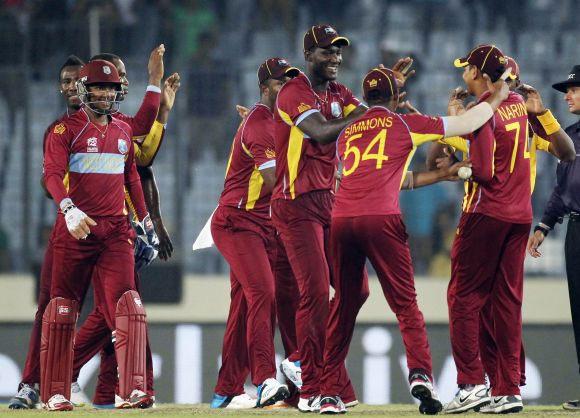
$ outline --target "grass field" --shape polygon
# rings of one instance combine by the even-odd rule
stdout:
[[[233,411],[229,410],[210,410],[208,404],[193,405],[160,404],[156,409],[142,410],[95,410],[88,407],[78,408],[73,412],[63,413],[67,417],[88,417],[118,415],[142,415],[158,417],[176,417],[195,416],[196,418],[224,416],[241,417],[272,416],[299,416],[304,417],[308,416],[315,417],[315,414],[307,415],[303,414],[294,409],[258,410]],[[348,411],[347,416],[352,418],[359,417],[396,417],[425,416],[419,414],[415,405],[392,405],[378,406],[360,405]],[[519,416],[523,415],[527,417],[558,416],[573,416],[578,413],[563,410],[560,406],[531,406],[526,408]],[[8,409],[6,405],[1,405],[0,410],[0,416],[27,417],[37,417],[48,412],[40,410],[12,411]],[[480,415],[471,412],[469,416]],[[60,416],[52,412],[51,416]]]

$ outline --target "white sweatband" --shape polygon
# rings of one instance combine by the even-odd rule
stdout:
[[[147,92],[152,91],[150,92],[161,93],[161,91],[160,87],[153,85],[148,85],[146,91]]]
[[[493,110],[490,104],[486,102],[483,102],[478,104],[461,115],[457,116],[451,116],[443,117],[443,120],[445,128],[445,137],[460,136],[466,135],[475,131],[485,124],[493,115]]]

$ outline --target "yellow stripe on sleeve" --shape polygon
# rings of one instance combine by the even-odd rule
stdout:
[[[354,111],[357,107],[357,106],[353,104],[348,104],[343,110],[344,116],[347,116]]]
[[[434,141],[441,140],[444,136],[440,134],[423,134],[411,132],[410,133],[412,141],[415,146],[418,146],[424,143]]]
[[[541,137],[536,134],[534,134],[532,139],[532,143],[535,143],[536,147],[536,149],[546,152],[550,152],[549,150],[550,142]]]
[[[149,133],[147,134],[142,142],[140,141],[140,137],[132,137],[133,143],[136,145],[135,152],[136,165],[145,167],[149,166],[159,150],[163,136],[164,130],[165,129],[163,124],[155,120]]]
[[[291,126],[287,154],[287,160],[289,179],[289,185],[288,183],[290,194],[292,199],[296,198],[295,187],[295,181],[298,175],[298,171],[302,150],[304,135],[298,127],[294,125],[290,116],[280,109],[278,107],[278,111],[282,119]]]
[[[456,149],[456,150],[464,153],[465,155],[468,151],[468,144],[466,139],[458,136],[444,138],[438,141],[441,143],[443,143],[451,146]]]
[[[253,209],[257,200],[259,199],[262,186],[264,182],[263,178],[258,169],[254,167],[248,186],[248,197],[245,209],[249,211]]]

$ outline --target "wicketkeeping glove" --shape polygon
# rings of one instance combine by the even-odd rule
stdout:
[[[157,257],[158,253],[157,249],[150,245],[148,245],[142,237],[137,237],[135,244],[134,258],[135,260],[135,268],[138,273],[143,267],[144,267],[150,264]]]

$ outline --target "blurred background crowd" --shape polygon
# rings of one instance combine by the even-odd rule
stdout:
[[[122,57],[127,66],[131,92],[120,110],[131,115],[137,110],[147,83],[147,61],[152,48],[162,42],[166,45],[165,63],[166,75],[178,70],[183,79],[161,152],[154,167],[162,198],[162,211],[177,251],[170,263],[156,261],[153,267],[161,272],[170,267],[179,272],[202,274],[225,274],[228,266],[215,249],[191,253],[191,244],[216,205],[222,186],[230,144],[239,122],[235,104],[252,105],[258,98],[256,69],[266,57],[283,56],[296,66],[303,67],[302,36],[311,24],[330,23],[353,43],[345,51],[338,79],[361,97],[360,83],[367,70],[380,63],[391,66],[399,56],[414,56],[417,73],[408,83],[408,98],[422,113],[445,114],[449,90],[461,84],[461,73],[451,62],[479,43],[493,43],[518,61],[523,82],[535,86],[564,127],[578,120],[568,112],[562,95],[551,89],[551,83],[565,79],[570,68],[580,60],[579,2],[574,0],[447,0],[346,0],[320,1],[298,0],[0,0],[0,237],[0,273],[37,271],[56,211],[54,203],[45,198],[39,184],[42,168],[42,135],[47,126],[66,109],[57,92],[58,69],[70,53],[86,59],[96,52],[114,52]],[[402,194],[402,203],[417,275],[449,278],[449,252],[461,206],[463,187],[461,183],[444,183]],[[527,276],[563,276],[563,226],[544,242],[544,258],[527,262]],[[540,155],[533,204],[536,218],[540,217],[554,185],[556,160],[549,156]],[[411,169],[423,168],[426,148],[417,152]]]

